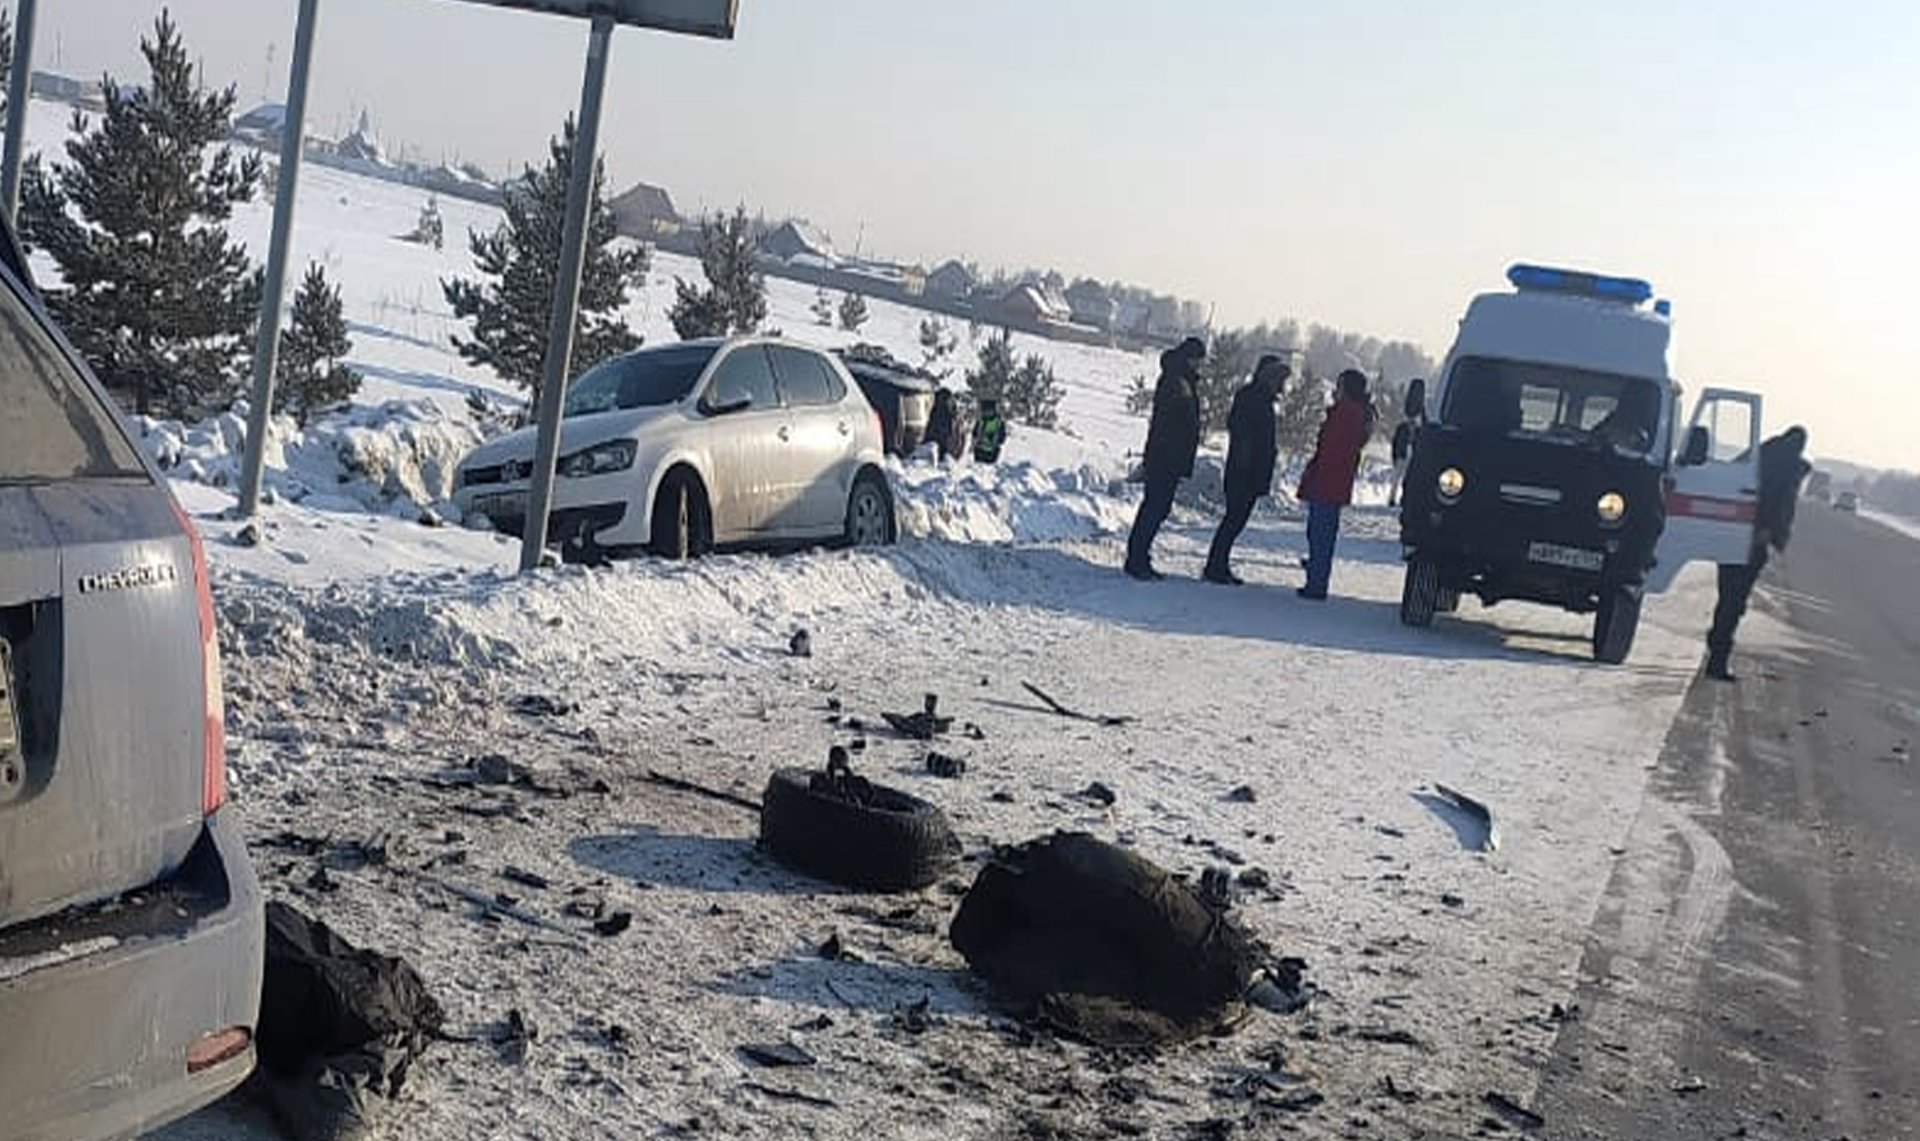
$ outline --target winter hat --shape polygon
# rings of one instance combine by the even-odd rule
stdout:
[[[1285,381],[1292,376],[1290,367],[1279,355],[1269,353],[1263,355],[1258,359],[1253,375],[1257,378],[1271,375],[1276,383]]]
[[[1182,340],[1171,352],[1172,356],[1177,360],[1190,361],[1196,363],[1204,359],[1206,355],[1206,345],[1199,337],[1189,336]]]

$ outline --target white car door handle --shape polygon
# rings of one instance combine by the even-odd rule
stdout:
[[[778,437],[784,442],[790,440],[790,428],[784,425],[778,428],[777,433]]]
[[[841,435],[845,436],[850,434],[850,430],[849,426],[844,420],[837,424],[838,431]]]

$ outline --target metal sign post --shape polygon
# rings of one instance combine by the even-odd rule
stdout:
[[[537,416],[537,442],[519,566],[523,572],[537,568],[546,544],[552,488],[558,453],[561,416],[574,339],[578,297],[589,219],[590,196],[597,157],[597,140],[613,25],[611,18],[599,16],[592,20],[577,128],[572,144],[567,206],[559,264],[557,268]]]
[[[21,168],[25,145],[26,120],[31,94],[32,59],[36,9],[36,0],[17,0],[11,69],[8,91],[9,99],[4,152],[0,159],[0,197],[8,220],[18,230],[17,210],[19,198]]]
[[[256,513],[262,485],[266,437],[270,428],[282,306],[298,175],[303,151],[306,99],[318,0],[300,0],[286,106],[282,123],[282,142],[267,266],[259,310],[253,373],[252,401],[243,456],[237,514],[247,519]]]

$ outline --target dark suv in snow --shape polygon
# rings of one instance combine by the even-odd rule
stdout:
[[[213,1100],[240,1082],[252,1069],[263,954],[262,901],[225,792],[220,666],[205,561],[197,534],[164,483],[132,442],[97,381],[53,326],[33,290],[13,235],[0,222],[0,1138],[89,1139],[135,1135]]]

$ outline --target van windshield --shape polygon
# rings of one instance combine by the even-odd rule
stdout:
[[[688,396],[718,348],[713,344],[664,346],[618,356],[594,366],[572,383],[566,395],[563,417],[568,418],[636,408],[666,406],[680,402]]]
[[[1464,429],[1614,448],[1640,456],[1652,452],[1660,427],[1662,381],[1589,371],[1547,364],[1472,357],[1457,361],[1451,373],[1441,419],[1446,424]]]

